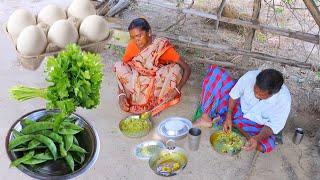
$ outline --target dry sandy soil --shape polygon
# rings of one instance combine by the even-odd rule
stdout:
[[[230,60],[246,69],[251,69],[271,67],[281,70],[286,75],[286,83],[292,92],[293,100],[292,111],[284,132],[285,144],[277,146],[273,153],[267,154],[257,154],[253,152],[243,152],[237,157],[229,157],[218,154],[210,148],[209,137],[213,131],[212,129],[203,129],[199,152],[189,152],[185,140],[178,141],[178,145],[186,149],[189,157],[188,165],[182,173],[170,179],[277,179],[320,179],[319,150],[315,145],[316,137],[316,131],[319,127],[320,118],[319,113],[319,81],[313,72],[273,64],[251,59],[241,61],[233,56],[218,56]],[[80,109],[77,112],[91,122],[97,130],[100,136],[101,146],[99,158],[91,170],[75,179],[162,179],[150,170],[146,161],[137,160],[133,155],[133,147],[144,140],[159,139],[154,130],[146,137],[139,139],[130,139],[123,136],[118,128],[118,121],[126,116],[118,107],[116,93],[116,82],[112,69],[113,64],[121,58],[122,48],[107,48],[103,54],[105,66],[104,80],[102,89],[101,104],[97,109],[88,111]],[[0,152],[3,157],[0,162],[0,179],[31,179],[15,168],[9,168],[10,160],[6,157],[5,142],[5,136],[12,123],[22,115],[36,109],[44,108],[44,101],[37,100],[20,103],[9,98],[8,89],[13,86],[23,84],[31,86],[42,87],[46,85],[43,70],[45,61],[37,71],[30,71],[21,67],[14,53],[14,48],[1,30],[0,37],[0,58],[2,62],[0,69],[0,115],[2,122],[0,128],[0,141],[1,145]],[[213,56],[217,58],[213,53],[177,47],[182,56],[191,57],[189,62],[193,71],[190,79],[182,91],[184,95],[181,103],[163,112],[152,120],[156,125],[164,119],[171,116],[179,116],[191,118],[198,100],[201,89],[201,82],[208,64],[194,61],[192,57],[205,58]],[[162,28],[174,20],[171,13],[165,10],[152,7],[140,4],[132,6],[119,15],[126,27],[132,19],[144,15],[150,22],[153,28]],[[42,7],[51,2],[67,6],[70,1],[60,2],[52,0],[48,1],[0,1],[0,25],[6,21],[9,15],[16,7],[23,7],[36,12]],[[183,28],[178,31],[183,35],[202,36],[211,33],[212,25],[204,23],[203,19],[193,17],[188,20]],[[293,129],[297,126],[305,128],[308,132],[300,145],[294,145],[291,140],[293,133]],[[241,39],[241,35],[229,30],[221,30],[218,35],[212,37],[224,43],[230,42],[223,38],[228,37],[238,42],[236,38]],[[230,70],[235,77],[239,77],[245,70]],[[233,45],[240,47],[242,43]]]

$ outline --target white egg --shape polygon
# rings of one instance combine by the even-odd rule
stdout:
[[[20,32],[26,27],[30,25],[34,25],[36,24],[36,20],[34,15],[30,12],[26,10],[22,9],[17,9],[19,10],[15,10],[10,16],[8,20],[7,27],[7,29],[11,36],[15,39],[18,37]]]
[[[40,54],[43,53],[47,45],[47,40],[46,36],[42,30],[37,26],[35,25],[31,25],[23,29],[18,37],[17,42],[17,49],[21,54],[29,56],[35,56]]]
[[[89,40],[90,41],[95,42],[103,40],[108,36],[109,32],[107,29],[107,24],[106,20],[102,17],[97,15],[90,15],[84,19],[80,26],[80,30],[79,31],[80,35],[87,37]]]
[[[79,37],[77,30],[68,20],[57,20],[50,28],[48,34],[48,38],[49,42],[51,42],[55,44],[61,48],[64,48],[67,44],[72,43],[76,43]]]
[[[81,20],[81,21],[87,17],[87,16],[91,15],[95,15],[96,13],[96,11],[94,5],[88,0],[74,0],[69,7],[67,13],[68,13],[68,17],[72,16],[77,18]]]
[[[38,18],[38,23],[41,22],[45,23],[51,26],[52,24],[58,20],[63,19],[67,19],[67,17],[66,13],[64,9],[56,5],[51,5],[53,4],[49,5],[48,5],[42,9],[41,10],[38,14],[37,20]]]

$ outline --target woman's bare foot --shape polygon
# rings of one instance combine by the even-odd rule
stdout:
[[[201,118],[200,118],[194,123],[192,124],[196,127],[204,127],[208,128],[212,127],[213,123],[214,123],[221,118],[220,117],[220,116],[217,117],[213,119],[210,118],[209,115],[204,113]]]

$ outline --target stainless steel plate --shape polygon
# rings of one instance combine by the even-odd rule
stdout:
[[[153,156],[166,147],[165,146],[161,141],[157,141],[155,140],[153,141],[146,141],[141,143],[137,145],[136,146],[134,151],[134,155],[139,159],[144,160],[149,160],[149,158]]]
[[[68,168],[64,160],[50,161],[40,166],[33,167],[25,165],[18,166],[19,169],[24,173],[34,178],[39,179],[70,179],[80,175],[89,170],[94,164],[98,157],[100,149],[100,144],[99,137],[95,129],[85,119],[80,116],[76,114],[71,114],[76,120],[76,124],[85,129],[76,135],[77,140],[78,139],[80,146],[84,148],[88,152],[86,155],[85,160],[82,166],[75,166],[75,172],[70,173]],[[22,126],[20,123],[22,119],[28,118],[28,119],[36,121],[47,115],[58,113],[56,110],[52,110],[48,111],[44,109],[39,109],[41,110],[36,110],[25,115],[20,118],[13,124],[8,133],[6,139],[6,145],[7,153],[11,161],[12,161],[22,156],[22,153],[16,152],[8,151],[8,145],[10,141],[15,137],[12,132],[14,129],[21,132]]]
[[[185,118],[179,117],[171,117],[166,119],[160,123],[157,129],[158,133],[159,134],[164,137],[170,139],[178,139],[182,138],[186,136],[190,128],[192,128],[192,124],[191,121]],[[174,127],[172,126],[168,126],[168,123],[171,124],[177,123],[178,125]],[[172,127],[172,129],[169,128]]]

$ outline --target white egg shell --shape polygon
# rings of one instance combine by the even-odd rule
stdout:
[[[30,25],[22,30],[17,40],[17,49],[21,54],[29,56],[35,56],[41,54],[46,49],[47,43],[47,39],[45,34],[38,26],[34,25]]]
[[[107,23],[105,19],[100,16],[96,15],[90,15],[84,19],[80,26],[80,30],[79,31],[80,35],[87,37],[89,40],[90,41],[95,42],[103,40],[108,36],[109,32],[107,29]]]
[[[95,15],[96,13],[96,11],[94,5],[88,0],[74,0],[69,7],[67,13],[68,13],[68,17],[72,16],[77,18],[81,20],[81,21],[87,17],[87,16],[91,15]]]
[[[8,20],[7,27],[7,29],[10,35],[15,39],[18,37],[20,32],[26,27],[30,25],[35,25],[36,23],[36,19],[34,15],[30,12],[24,9],[17,9],[11,14]]]
[[[61,19],[67,19],[67,17],[66,13],[64,9],[56,5],[51,4],[46,6],[38,13],[38,18],[37,16],[38,22],[42,22],[47,24],[51,26],[53,23]]]
[[[61,48],[64,48],[67,44],[72,43],[76,43],[79,37],[77,30],[68,20],[57,20],[50,28],[48,34],[48,41],[54,43]]]

